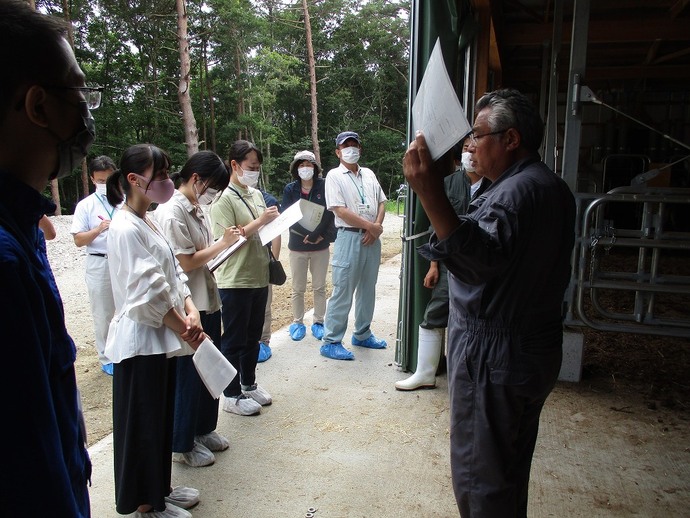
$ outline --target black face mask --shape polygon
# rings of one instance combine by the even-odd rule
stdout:
[[[50,179],[59,179],[68,176],[81,162],[87,155],[88,151],[95,139],[95,122],[84,101],[78,103],[82,111],[82,115],[83,127],[72,137],[58,144],[59,163],[58,170],[51,175]]]

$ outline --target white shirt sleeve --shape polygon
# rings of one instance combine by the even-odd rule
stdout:
[[[89,223],[90,210],[88,206],[91,203],[88,197],[80,201],[76,206],[71,225],[70,232],[73,235],[91,230]]]
[[[134,227],[128,226],[115,236],[110,235],[109,244],[109,250],[117,250],[117,254],[120,258],[118,269],[115,273],[120,284],[126,286],[126,298],[122,313],[134,321],[157,328],[163,326],[163,318],[171,308],[176,307],[172,288],[168,282],[160,263],[149,251],[146,244],[141,239],[141,235]]]
[[[328,172],[325,181],[325,193],[327,209],[331,210],[335,207],[347,207],[347,203],[343,193],[342,187],[340,182],[344,175],[338,167]]]

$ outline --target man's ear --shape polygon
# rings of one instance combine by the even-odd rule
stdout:
[[[520,147],[521,143],[521,136],[519,132],[514,128],[509,128],[505,133],[505,137],[506,149],[510,151],[516,150]]]
[[[48,127],[48,116],[46,107],[46,103],[48,99],[47,93],[45,89],[39,85],[33,85],[27,90],[24,101],[24,106],[27,116],[31,122],[41,127]]]
[[[340,155],[339,150],[340,152],[339,148],[336,148],[335,150],[335,154],[340,160]]]

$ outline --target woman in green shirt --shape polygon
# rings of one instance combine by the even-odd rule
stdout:
[[[254,415],[260,413],[261,407],[272,403],[271,395],[256,383],[255,373],[268,293],[268,250],[260,241],[258,230],[278,216],[277,207],[266,208],[262,193],[256,188],[263,159],[261,151],[252,143],[244,140],[238,140],[231,147],[229,157],[231,172],[230,184],[211,208],[214,235],[219,238],[228,227],[237,226],[247,239],[247,243],[236,252],[232,261],[226,261],[215,272],[222,303],[223,334],[221,340],[221,351],[237,370],[238,374],[224,391],[223,410],[240,415]]]

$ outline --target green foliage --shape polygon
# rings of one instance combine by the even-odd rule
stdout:
[[[311,106],[305,31],[301,0],[187,0],[188,29],[192,64],[191,100],[198,127],[201,149],[213,149],[226,160],[230,144],[239,137],[254,141],[264,152],[264,181],[268,190],[279,196],[290,179],[288,168],[296,151],[315,148],[311,141]],[[322,167],[325,172],[336,165],[334,136],[347,128],[360,133],[363,143],[362,165],[375,170],[384,189],[392,195],[402,181],[401,162],[405,146],[409,29],[409,2],[401,0],[309,0],[309,7],[316,64],[320,147]],[[75,52],[89,82],[105,86],[102,106],[94,113],[98,136],[91,155],[108,154],[117,161],[125,147],[138,142],[151,142],[169,151],[176,168],[181,167],[187,157],[177,92],[180,66],[177,37],[177,18],[174,0],[71,0],[70,13],[74,28]],[[62,3],[55,0],[38,3],[43,10],[62,16]],[[78,185],[78,171],[64,185]],[[74,203],[63,201],[68,210]]]

